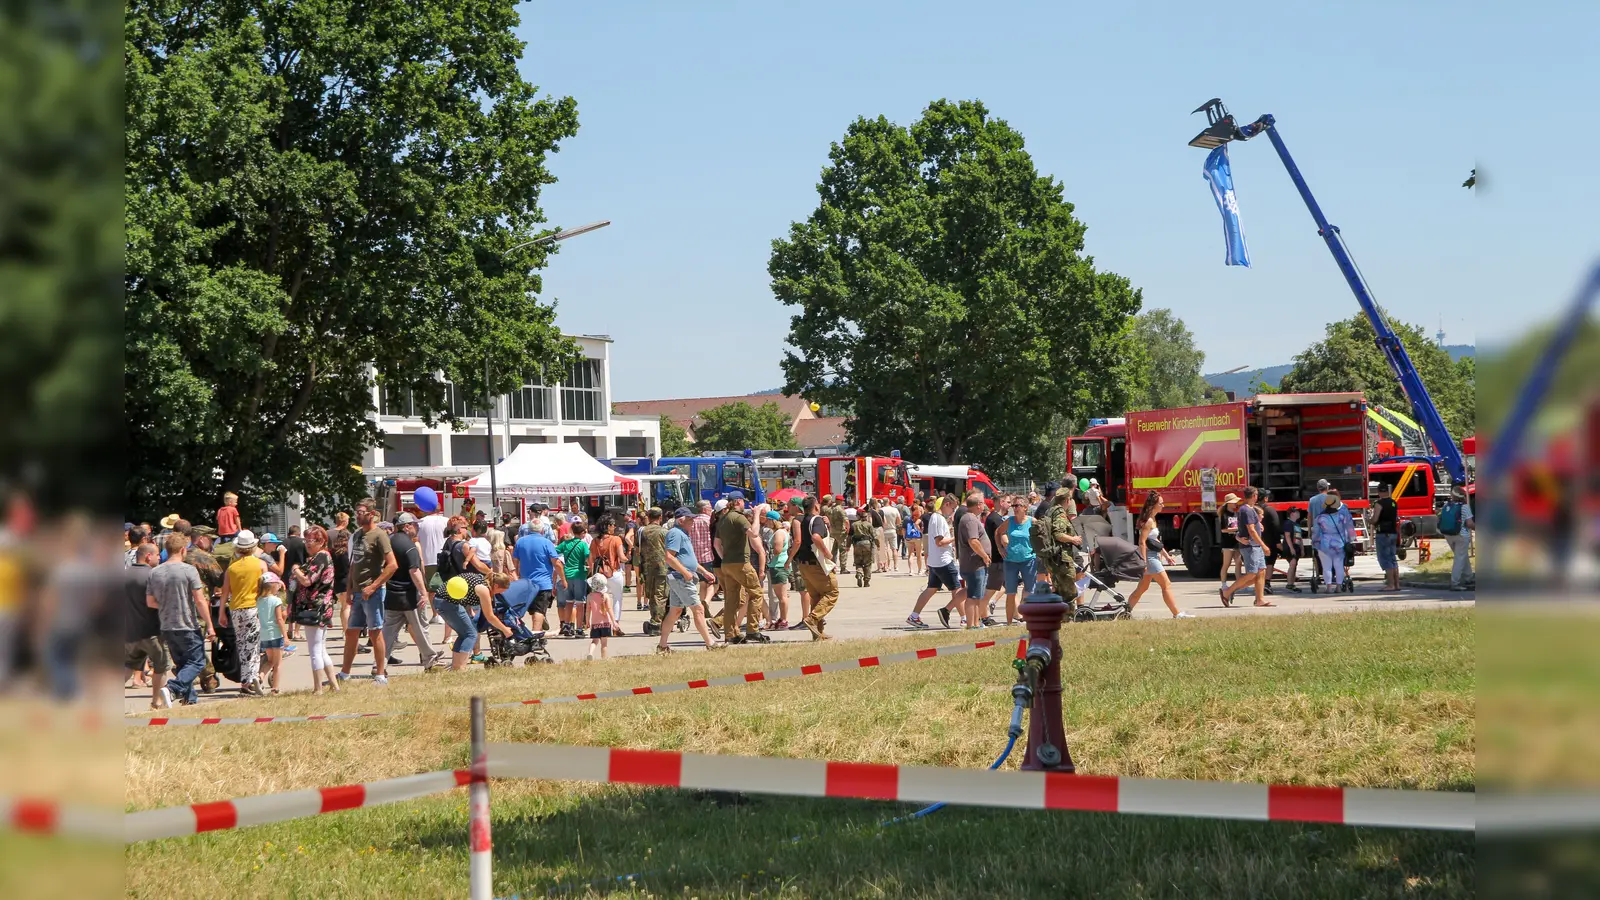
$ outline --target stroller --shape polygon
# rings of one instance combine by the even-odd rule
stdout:
[[[1131,619],[1131,609],[1125,596],[1114,588],[1120,581],[1130,580],[1136,583],[1144,576],[1146,563],[1134,545],[1118,538],[1107,536],[1098,538],[1093,571],[1087,566],[1079,565],[1079,604],[1073,619],[1079,622]]]
[[[514,665],[517,657],[525,655],[524,665],[531,666],[541,663],[555,663],[548,650],[546,632],[531,632],[523,622],[521,615],[513,616],[509,605],[502,595],[495,595],[493,601],[495,615],[513,631],[510,637],[503,636],[496,630],[489,628],[486,617],[479,615],[477,625],[481,633],[486,632],[489,639],[489,652],[484,664],[485,668]]]

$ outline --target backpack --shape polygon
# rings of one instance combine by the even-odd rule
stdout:
[[[458,539],[451,539],[446,541],[436,558],[437,573],[440,578],[447,580],[452,577],[462,574],[462,566],[456,551],[463,542]]]
[[[1062,556],[1063,546],[1052,538],[1047,518],[1033,517],[1031,523],[1029,533],[1029,539],[1036,556],[1049,562],[1059,561]]]
[[[1461,504],[1457,502],[1451,502],[1446,504],[1438,519],[1438,531],[1447,536],[1456,536],[1461,533],[1462,525]]]

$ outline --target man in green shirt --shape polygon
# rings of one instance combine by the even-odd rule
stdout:
[[[661,624],[666,614],[668,599],[666,544],[667,531],[662,524],[663,511],[657,507],[652,507],[646,511],[647,525],[639,531],[640,557],[639,581],[642,599],[649,603],[650,620],[643,630],[646,635],[659,635]]]
[[[752,642],[766,643],[771,639],[760,631],[761,605],[764,601],[758,570],[763,554],[759,533],[744,513],[745,505],[743,492],[733,491],[728,494],[729,502],[716,526],[715,538],[719,546],[722,565],[717,574],[724,587],[725,601],[722,613],[724,633],[729,644]],[[738,625],[742,609],[746,623],[744,635],[738,634]],[[753,553],[758,565],[751,565]]]

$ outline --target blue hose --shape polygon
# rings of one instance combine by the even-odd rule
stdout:
[[[938,802],[906,816],[900,817],[880,823],[880,828],[923,817],[944,808],[947,804],[946,802]],[[1014,730],[1009,734],[1007,745],[1002,753],[989,768],[990,772],[997,769],[1005,762],[1014,747],[1020,732]]]

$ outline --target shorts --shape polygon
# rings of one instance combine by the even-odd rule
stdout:
[[[769,583],[773,585],[789,585],[790,577],[788,569],[780,567],[781,568],[767,568],[767,574]]]
[[[969,600],[981,600],[985,593],[989,574],[987,568],[980,568],[972,571],[961,573],[965,589],[965,594]]]
[[[927,587],[935,590],[942,589],[957,590],[959,579],[956,563],[952,562],[943,566],[927,566]]]
[[[995,558],[987,570],[986,583],[989,590],[998,590],[1005,584],[1005,567],[1003,559]]]
[[[580,578],[568,577],[566,588],[559,592],[557,599],[558,608],[564,608],[575,605],[586,603],[589,592],[589,588],[586,579]]]
[[[1020,588],[1025,593],[1032,593],[1037,582],[1037,568],[1038,562],[1037,557],[1020,562],[1008,561],[1003,562],[1005,592],[1009,595],[1017,594]]]
[[[1265,560],[1264,549],[1258,545],[1246,545],[1239,548],[1243,561],[1243,568],[1246,575],[1265,571]]]
[[[670,609],[689,609],[700,605],[698,594],[697,585],[674,575],[667,579]]]
[[[543,615],[547,613],[555,599],[555,591],[551,589],[539,589],[529,604],[527,611]]]
[[[1155,554],[1147,554],[1146,569],[1146,574],[1152,576],[1164,573],[1166,569],[1159,556]]]
[[[612,627],[605,625],[592,627],[589,632],[590,639],[608,638],[612,636]]]
[[[382,629],[385,619],[385,607],[386,587],[379,586],[368,598],[363,598],[359,590],[351,596],[352,604],[346,622],[346,630],[355,630],[378,631]]]
[[[147,658],[150,662],[154,672],[171,672],[172,664],[170,654],[163,640],[159,637],[150,637],[137,641],[125,643],[125,668],[131,671],[141,670]]]
[[[1380,568],[1385,571],[1395,570],[1398,566],[1398,536],[1394,534],[1376,534],[1376,555]]]
[[[281,650],[284,646],[284,639],[281,637],[269,640],[262,640],[260,644],[260,649],[264,651],[272,649],[277,649]]]

